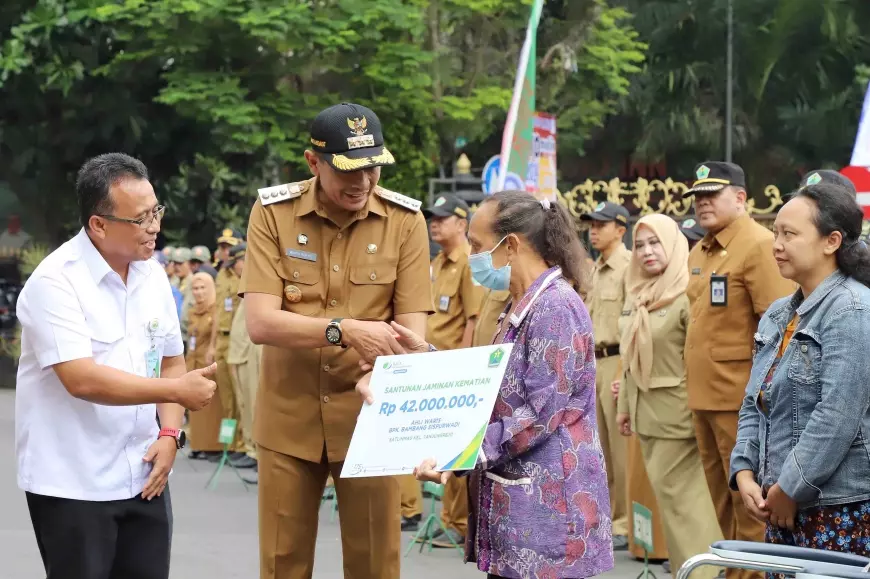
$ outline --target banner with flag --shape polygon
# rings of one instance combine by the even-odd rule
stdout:
[[[500,191],[509,188],[527,188],[529,161],[533,149],[535,108],[536,68],[536,42],[537,30],[545,0],[534,0],[532,6],[525,39],[520,56],[511,104],[504,130],[500,157],[501,161],[496,191]],[[534,188],[538,187],[535,179]]]
[[[857,202],[862,208],[866,220],[870,218],[870,85],[868,85],[862,110],[859,121],[857,133],[852,155],[850,165],[840,171],[854,183],[857,191]]]

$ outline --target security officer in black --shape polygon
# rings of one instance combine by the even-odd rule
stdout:
[[[702,228],[694,216],[689,216],[680,223],[680,229],[688,241],[690,249],[696,245],[706,234],[706,230]]]
[[[821,169],[810,171],[804,175],[800,183],[799,188],[820,183],[825,183],[841,187],[845,189],[855,198],[857,194],[856,188],[851,180],[837,171]]]

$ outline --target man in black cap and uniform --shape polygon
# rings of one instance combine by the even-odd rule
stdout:
[[[600,202],[592,212],[582,215],[581,219],[590,223],[590,243],[600,254],[594,266],[587,304],[592,323],[595,341],[597,409],[597,423],[606,465],[611,502],[613,546],[615,550],[628,550],[628,514],[626,484],[626,464],[627,446],[616,422],[617,409],[610,385],[618,376],[620,364],[618,323],[626,297],[625,278],[631,256],[623,241],[629,221],[629,211],[622,206],[609,202]]]
[[[799,188],[820,183],[832,184],[846,189],[854,198],[858,195],[855,187],[851,180],[837,171],[822,169],[818,169],[809,172],[804,175],[800,183]]]
[[[695,216],[689,216],[680,223],[680,229],[681,231],[687,239],[689,244],[689,248],[692,249],[706,234],[706,230],[700,226]]]
[[[420,202],[379,186],[381,167],[396,164],[392,154],[385,148],[380,121],[373,111],[359,104],[343,103],[320,112],[311,125],[310,148],[304,152],[313,179],[262,188],[251,211],[245,267],[239,293],[244,295],[247,328],[254,343],[263,345],[260,381],[255,410],[254,435],[258,450],[260,567],[261,579],[308,579],[312,576],[320,501],[329,474],[333,477],[340,519],[345,577],[356,579],[400,579],[401,532],[399,485],[396,477],[340,478],[340,474],[363,401],[354,389],[363,375],[359,360],[373,361],[376,356],[404,353],[389,322],[393,320],[420,335],[426,334],[427,316],[432,310],[426,223],[420,211]]]
[[[688,259],[689,283],[687,288],[691,317],[687,333],[685,353],[689,407],[692,411],[698,445],[711,495],[724,539],[763,541],[764,524],[752,517],[744,505],[733,480],[729,490],[730,454],[736,443],[737,421],[752,363],[753,338],[760,318],[772,302],[794,291],[795,285],[781,277],[772,253],[773,233],[750,217],[746,209],[747,193],[743,168],[731,163],[708,161],[697,166],[693,185],[683,196],[694,196],[694,205],[699,225],[708,232],[691,251]],[[727,570],[728,578],[762,577],[758,572]]]
[[[231,248],[237,245],[244,240],[244,235],[238,230],[227,226],[221,233],[217,240],[217,248],[214,254],[214,258],[213,267],[220,271],[229,257],[229,252]]]

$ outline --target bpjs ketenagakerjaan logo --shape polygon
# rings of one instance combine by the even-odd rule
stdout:
[[[383,363],[383,369],[389,371],[394,374],[400,374],[407,373],[409,369],[409,365],[401,362],[392,362],[388,361]]]

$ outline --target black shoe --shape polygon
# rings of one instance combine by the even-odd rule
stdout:
[[[192,460],[206,460],[208,457],[208,453],[204,451],[199,451],[193,450],[188,453],[188,458]]]
[[[258,470],[255,466],[253,469],[241,475],[242,480],[247,484],[254,485],[258,485]]]
[[[402,517],[401,528],[402,532],[413,532],[418,531],[421,520],[421,516],[422,515],[418,514],[411,517]]]
[[[613,551],[627,551],[629,547],[628,542],[627,536],[623,535],[613,535],[612,538],[613,547]]]
[[[217,463],[221,460],[222,452],[218,452],[206,452],[206,460],[211,463]]]
[[[242,453],[240,457],[230,458],[229,462],[232,467],[239,469],[246,469],[253,468],[257,466],[257,461],[249,456]]]
[[[662,568],[664,572],[664,573],[671,574],[671,565],[669,560],[666,560],[662,562]]]

